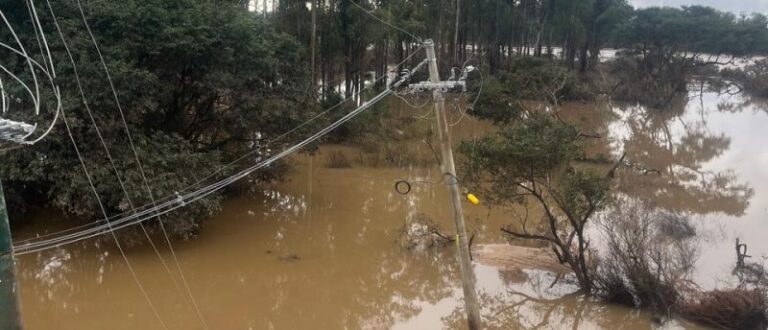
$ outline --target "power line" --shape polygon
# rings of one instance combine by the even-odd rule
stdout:
[[[110,222],[114,231],[134,224],[138,221],[144,221],[152,217],[147,214],[154,212],[164,214],[198,200],[244,177],[257,170],[270,165],[313,142],[365,110],[391,93],[393,88],[398,87],[408,79],[410,75],[405,77],[388,89],[384,91],[360,107],[314,135],[301,142],[266,160],[261,161],[242,171],[218,182],[174,200],[158,205],[156,210],[148,210]],[[32,243],[18,246],[17,250],[20,255],[71,243],[99,235],[109,228],[105,224],[96,227],[58,238],[50,239],[43,242]],[[421,62],[418,67],[423,66],[425,62]]]
[[[158,311],[155,307],[133,268],[130,263],[116,235],[112,229],[110,232],[122,257],[134,280],[153,313],[163,328],[168,330],[168,328],[160,316]],[[93,184],[93,182],[78,148],[65,115],[64,114],[63,119],[67,133],[71,140],[90,187],[96,198],[100,209],[106,219],[108,217],[107,213],[96,189]],[[107,221],[107,225],[111,227],[111,224]]]
[[[423,103],[419,105],[416,105],[411,103],[400,94],[396,93],[394,95],[398,98],[409,107],[410,107],[416,110],[420,110],[430,103],[431,99],[429,98]]]
[[[141,221],[151,218],[150,214],[159,210],[163,210],[163,214],[175,209],[179,207],[178,202],[181,201],[183,205],[185,200],[189,201],[190,198],[195,201],[210,194],[235,181],[240,179],[251,172],[255,170],[268,165],[279,159],[275,159],[272,157],[266,161],[258,163],[250,168],[228,178],[186,195],[182,199],[182,196],[178,195],[176,200],[171,196],[165,198],[166,202],[158,205],[150,206],[146,205],[142,207],[143,210],[139,212],[113,220],[115,217],[106,219],[101,222],[113,222],[111,223],[121,225],[120,229],[133,224],[136,220]],[[105,225],[101,224],[89,229],[72,234],[65,235],[61,237],[29,243],[34,240],[28,240],[26,244],[19,245],[17,250],[21,253],[32,248],[43,246],[43,243],[62,245],[58,243],[74,237],[78,237],[85,233],[94,234],[92,233],[104,230]],[[393,87],[398,86],[404,82],[406,78],[410,78],[410,74],[409,74],[379,96],[390,93]],[[252,154],[256,152],[254,151],[238,159],[223,168],[226,168]],[[357,110],[363,110],[374,101],[372,100]],[[280,138],[298,129],[296,128],[279,137]],[[198,182],[185,189],[189,189],[199,184],[200,180]],[[412,53],[406,60],[415,55],[415,51],[413,55]],[[396,29],[400,30],[399,28],[387,24]],[[420,63],[418,67],[420,67],[425,63]],[[77,226],[81,228],[88,225]],[[220,169],[220,170],[214,173],[215,174],[224,169]],[[334,129],[337,125],[332,125]],[[361,7],[354,3],[353,4],[359,7]],[[345,118],[348,120],[350,118],[344,117]],[[336,123],[341,124],[341,121]],[[305,123],[299,126],[305,125]],[[128,222],[133,220],[134,222]],[[422,48],[420,47],[417,51]]]
[[[118,96],[108,68],[97,42],[87,22],[80,0],[76,1],[84,23],[99,57],[117,106],[124,129],[144,184],[152,202],[152,206],[140,212],[137,212],[113,158],[89,107],[79,76],[76,77],[79,90],[90,118],[133,213],[129,216],[112,223],[108,215],[72,133],[62,105],[59,88],[55,83],[56,74],[52,57],[33,2],[29,0],[26,3],[31,16],[36,39],[43,57],[45,68],[40,68],[48,75],[58,102],[55,116],[49,128],[38,138],[28,143],[33,144],[41,140],[51,132],[61,113],[67,132],[90,187],[96,198],[105,221],[103,225],[73,234],[66,235],[69,239],[65,241],[58,238],[46,241],[55,245],[46,245],[44,241],[24,246],[36,246],[36,251],[75,242],[92,236],[83,236],[84,231],[100,234],[107,230],[112,236],[134,280],[155,316],[164,329],[168,329],[143,286],[116,236],[115,231],[137,223],[141,225],[144,233],[169,274],[170,270],[151,239],[142,222],[157,216],[163,233],[171,251],[180,275],[203,326],[207,327],[184,276],[168,235],[159,216],[163,214],[205,197],[210,194],[245,177],[254,171],[267,166],[293,153],[318,139],[383,99],[392,93],[393,89],[410,79],[410,73],[378,95],[345,116],[310,137],[291,147],[230,177],[174,200],[158,205],[154,197],[136,149]],[[39,86],[33,65],[33,58],[28,55],[19,42],[35,81],[35,94],[33,95],[30,88],[10,71],[3,67],[4,71],[11,75],[29,91],[35,105],[36,114],[39,114],[40,107]],[[57,20],[55,24],[71,62],[75,66],[75,62]],[[408,32],[377,18],[353,2],[353,4],[378,20],[419,40]],[[305,123],[278,137],[278,139],[297,131],[307,123]],[[2,88],[3,111],[6,111],[6,96],[4,88]],[[46,0],[52,15],[56,21],[50,2]],[[12,29],[4,15],[3,20]],[[418,65],[417,69],[427,62],[423,61]],[[18,254],[24,254],[21,247]],[[43,52],[43,44],[48,57]],[[311,119],[319,118],[322,114]],[[50,73],[47,69],[50,64]]]
[[[109,71],[97,41],[91,30],[84,12],[80,1],[78,0],[77,5],[81,15],[83,23],[97,52],[100,61],[105,73],[116,104],[118,109],[123,126],[145,187],[153,204],[156,204],[151,189],[149,186],[142,164],[135,147],[122,107]],[[162,221],[158,216],[158,221],[163,235],[173,258],[178,272],[194,311],[203,328],[208,329],[208,326],[200,310],[197,302],[187,282],[172,244]],[[154,252],[171,278],[177,290],[181,292],[179,285],[172,273],[167,263],[160,253],[156,245],[150,236],[143,223],[139,223],[141,229],[151,246]],[[104,148],[117,177],[121,187],[132,210],[136,210],[133,203],[106,144],[100,133],[98,134]],[[88,114],[94,126],[98,132],[98,126],[95,121],[89,108]]]
[[[134,205],[127,190],[123,179],[120,174],[118,169],[94,117],[84,91],[82,85],[76,63],[63,33],[57,19],[49,0],[46,1],[54,24],[67,54],[72,65],[76,84],[84,105],[86,111],[93,127],[111,165],[117,177],[120,186],[132,210]],[[144,225],[140,224],[142,230],[157,257],[159,258],[164,268],[171,278],[177,290],[182,292],[167,263],[160,253],[157,247],[149,235]],[[176,262],[177,267],[186,288],[193,306],[195,306],[195,311],[198,311],[198,317],[206,330],[207,325],[200,314],[193,296],[184,278],[183,273],[177,261]],[[168,240],[170,249],[173,253],[173,249]],[[175,260],[175,252],[173,256]]]
[[[484,78],[481,68],[477,68],[477,70],[480,75],[480,81],[478,93],[472,103],[468,108],[472,111],[479,100],[483,92]],[[455,122],[450,124],[450,127],[453,127],[459,124],[466,116],[467,112],[462,110],[457,100],[455,107],[460,114],[460,118]],[[469,66],[470,71],[467,71],[467,66],[465,65],[461,72],[466,72],[468,73],[475,70]]]
[[[160,215],[167,213],[203,198],[249,175],[255,171],[268,166],[310,144],[369,108],[393,92],[393,89],[398,87],[410,79],[412,74],[408,73],[397,82],[358,108],[306,139],[263,161],[257,163],[241,171],[218,182],[183,196],[179,195],[177,199],[160,204],[155,207],[111,222],[107,220],[107,224],[101,225],[72,234],[42,241],[15,246],[16,254],[27,254],[69,244],[103,234],[107,230],[111,231],[118,230],[153,217],[153,213]],[[417,65],[414,72],[426,64],[426,60]]]
[[[371,87],[367,87],[356,92],[356,95],[346,98],[333,106],[318,114],[297,126],[268,141],[264,146],[269,146],[291,134],[308,125],[312,122],[338,108],[358,95],[360,95]],[[17,247],[33,245],[35,241],[43,241],[47,237],[61,235],[68,232],[72,232],[85,227],[103,225],[104,220],[100,220],[59,231],[39,236],[25,240],[14,242]],[[178,192],[183,193],[197,186],[221,172],[239,162],[259,152],[261,150],[253,150],[243,155],[201,179],[181,190]],[[134,212],[134,216],[146,216],[151,212],[151,208],[159,208],[166,207],[174,202],[178,199],[179,195],[173,195],[157,200],[162,203],[158,205],[146,204],[138,208],[143,211]],[[114,222],[131,217],[130,212],[126,212],[112,216],[108,220]],[[396,66],[399,66],[410,60],[424,48],[420,47]],[[375,82],[386,77],[385,74],[373,81]],[[60,236],[61,237],[68,237],[71,234]]]
[[[328,113],[348,101],[351,97],[343,100],[322,113],[317,115],[309,120],[268,142],[267,146],[296,131],[313,121]],[[181,190],[181,192],[189,190],[217,174],[248,157],[260,151],[261,150],[254,150],[240,157],[202,179],[187,187]],[[64,230],[39,236],[35,238],[16,243],[26,245],[30,241],[59,234],[60,233],[67,232],[86,227],[96,224],[103,221],[98,221],[85,224]],[[424,48],[421,42],[419,47],[402,61],[396,65],[398,67],[407,62]],[[158,206],[153,201],[152,205],[146,204],[138,209],[149,210]],[[366,14],[370,15],[380,21],[395,29],[400,30],[400,28],[391,25],[379,19],[372,14],[366,11]],[[111,218],[105,221],[111,221],[119,217],[125,218],[128,212],[111,217]],[[375,79],[373,85],[381,79],[386,78],[387,74]],[[365,87],[355,94],[360,96],[363,91],[370,87]],[[169,196],[159,200],[173,200],[174,196]],[[404,32],[410,35],[416,39],[421,40],[412,34],[402,30]],[[350,0],[355,6],[360,7],[364,11],[366,10]],[[80,11],[83,16],[82,7],[81,6]],[[147,212],[142,210],[141,215]]]
[[[115,231],[111,231],[112,236],[134,280],[157,319],[164,329],[168,329],[152,302],[123,250],[121,245],[114,232]],[[89,184],[96,198],[101,211],[105,218],[109,217],[93,183],[92,177],[89,173],[72,133],[69,125],[64,118],[67,133],[72,143],[79,161],[83,169]],[[56,75],[55,66],[48,50],[48,62],[45,66],[50,65],[50,73],[48,76],[55,91],[58,102],[56,115],[54,122],[46,133],[31,143],[37,142],[43,138],[49,133],[58,117],[59,113],[64,113],[61,101],[59,89],[55,84]],[[34,20],[39,27],[40,23],[34,5],[31,1],[27,3]],[[42,42],[47,46],[44,48],[48,49],[47,41],[43,35]],[[46,55],[42,53],[44,61]],[[37,26],[35,32],[37,38]],[[43,34],[42,28],[39,33]],[[48,73],[44,68],[44,72]]]
[[[31,0],[25,2],[30,15],[36,38],[45,66],[44,68],[37,63],[41,70],[48,78],[57,101],[56,114],[49,128],[39,137],[32,141],[21,141],[24,143],[33,144],[41,140],[51,132],[60,114],[64,114],[59,87],[55,84],[56,76],[55,66],[40,22],[34,4]],[[35,84],[36,91],[34,95],[30,92],[36,107],[36,114],[39,114],[40,99],[39,96],[39,86],[33,64],[34,61],[24,48],[4,14],[0,12],[4,21],[11,31],[21,50],[20,52],[12,47],[5,45],[5,47],[19,54],[23,57],[27,59]],[[71,140],[77,156],[88,180],[89,185],[95,196],[104,217],[108,217],[100,197],[93,183],[92,177],[88,171],[70,128],[69,124],[65,122],[67,133]],[[167,328],[142,285],[123,250],[113,231],[112,235],[119,250],[135,281],[147,302],[163,328]],[[13,73],[3,67],[4,71],[14,77]],[[16,79],[23,85],[25,85],[23,81]],[[43,52],[43,45],[45,45],[46,52]],[[24,87],[29,91],[28,86]],[[3,90],[3,98],[5,94]]]

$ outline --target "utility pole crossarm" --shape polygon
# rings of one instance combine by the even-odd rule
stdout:
[[[447,92],[455,89],[459,89],[464,92],[466,89],[466,81],[441,81],[437,82],[425,81],[414,84],[410,84],[409,87],[415,92],[440,89],[442,93],[443,92]]]

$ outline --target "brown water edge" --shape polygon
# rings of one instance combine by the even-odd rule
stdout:
[[[237,198],[226,201],[222,212],[212,219],[196,239],[174,244],[189,284],[211,329],[420,329],[463,328],[461,293],[452,247],[425,251],[406,251],[398,245],[399,230],[407,217],[424,212],[447,229],[451,229],[445,187],[435,184],[415,184],[412,193],[405,197],[394,192],[394,181],[404,179],[434,181],[438,174],[436,167],[399,169],[356,165],[352,168],[332,169],[325,166],[328,153],[339,148],[329,146],[313,157],[303,155],[295,158],[296,166],[285,181],[257,198]],[[20,258],[19,263],[23,316],[28,329],[160,329],[120,257],[111,245],[87,242],[63,249]],[[549,288],[555,275],[539,271],[506,271],[479,264],[475,266],[485,321],[490,328],[530,328],[540,323],[543,328],[624,329],[647,329],[655,326],[647,312],[597,303],[576,295],[565,295],[576,288],[565,284]],[[163,319],[171,329],[201,329],[185,300],[153,253],[146,247],[132,248],[127,255]],[[467,218],[479,234],[477,243],[504,243],[497,229],[510,220],[510,210],[491,210],[466,204]],[[465,118],[455,135],[481,131],[489,126]],[[689,324],[671,322],[665,328],[698,328]],[[37,231],[30,226],[19,235],[24,237]],[[169,252],[162,255],[170,262]]]

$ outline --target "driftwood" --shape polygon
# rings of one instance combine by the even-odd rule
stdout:
[[[741,241],[737,237],[735,245],[737,257],[737,268],[741,268],[745,266],[744,259],[752,256],[747,255],[747,245],[739,242]]]

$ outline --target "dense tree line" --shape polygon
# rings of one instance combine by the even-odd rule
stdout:
[[[647,8],[634,11],[632,18],[617,28],[614,44],[624,50],[625,55],[613,63],[611,72],[625,82],[617,88],[616,98],[634,101],[638,101],[655,108],[667,108],[678,94],[686,92],[690,75],[697,73],[706,75],[717,69],[713,66],[732,62],[734,58],[768,53],[768,18],[760,14],[739,17],[707,7],[696,6],[677,8]]]
[[[344,79],[353,87],[366,71],[374,71],[380,76],[386,69],[386,64],[404,59],[416,46],[416,40],[407,34],[377,22],[363,12],[366,11],[419,37],[429,37],[436,41],[441,64],[447,65],[459,65],[468,59],[487,64],[492,74],[506,67],[511,54],[528,54],[538,56],[553,56],[562,50],[562,61],[569,66],[584,71],[595,65],[599,49],[609,41],[612,28],[631,13],[631,7],[623,0],[600,0],[580,1],[558,0],[530,0],[516,1],[494,0],[469,1],[415,0],[317,0],[313,1],[280,1],[272,15],[275,24],[308,46],[312,45],[312,30],[316,28],[317,76],[323,83],[334,82],[337,72],[344,72]],[[311,25],[313,13],[316,17],[315,25]],[[370,46],[373,50],[366,53]]]
[[[417,41],[407,34],[385,25],[366,15],[365,10],[386,22],[418,36],[436,40],[441,66],[458,66],[470,59],[475,65],[480,64],[493,74],[510,69],[519,55],[552,58],[572,70],[583,72],[594,69],[599,62],[600,50],[606,47],[624,48],[656,60],[663,60],[686,53],[689,59],[701,60],[701,54],[714,55],[709,61],[719,60],[718,55],[740,56],[768,52],[768,19],[760,14],[737,16],[700,6],[634,9],[624,0],[523,0],[519,1],[497,0],[323,0],[303,1],[280,1],[266,14],[280,30],[293,35],[315,55],[316,77],[327,90],[344,85],[347,94],[361,86],[366,72],[375,72],[377,76],[384,74],[388,64],[399,62],[415,49]]]

